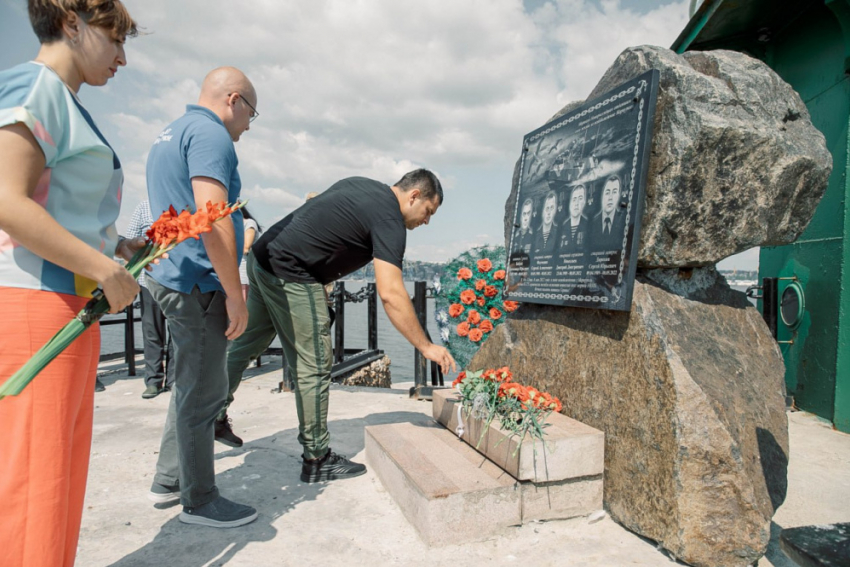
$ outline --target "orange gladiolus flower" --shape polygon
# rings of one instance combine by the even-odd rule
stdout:
[[[509,300],[505,300],[504,303],[505,310],[510,313],[510,312],[514,312],[518,308],[519,304],[518,302]]]
[[[467,280],[471,278],[472,276],[472,272],[469,268],[463,267],[458,270],[457,278],[460,280]]]
[[[467,321],[472,325],[478,325],[481,320],[480,314],[475,310],[470,310],[469,315],[468,313]]]
[[[479,272],[485,273],[489,272],[492,268],[492,263],[490,260],[485,258],[485,259],[478,260],[477,264],[477,268]]]
[[[473,290],[464,290],[460,295],[461,302],[465,304],[470,305],[475,301],[477,296]]]
[[[462,314],[465,309],[464,305],[458,304],[451,304],[448,311],[451,317],[455,318]]]
[[[499,320],[502,316],[502,312],[496,308],[491,308],[489,311],[490,318],[494,320]]]
[[[189,238],[200,239],[200,234],[212,231],[212,223],[230,214],[239,208],[239,206],[228,207],[222,203],[214,204],[207,202],[206,211],[202,208],[194,213],[184,210],[178,213],[172,205],[154,222],[146,233],[147,239],[162,248],[181,243]]]
[[[467,372],[463,371],[458,374],[457,378],[453,381],[452,386],[452,387],[456,387],[458,385],[463,382],[463,381],[466,377],[466,373]]]
[[[494,327],[493,326],[492,322],[488,319],[483,319],[480,323],[479,327],[483,333],[488,333],[492,331]]]
[[[475,284],[475,290],[480,291],[485,288],[486,284],[486,280],[480,279],[478,279]]]
[[[470,333],[469,323],[464,321],[457,325],[456,330],[457,334],[462,337],[467,337]]]
[[[486,302],[484,297],[478,297],[476,301],[477,305],[482,307],[485,305],[485,301]]]
[[[469,330],[469,337],[468,337],[470,341],[476,342],[480,341],[483,337],[483,333],[480,329],[476,328]]]
[[[498,293],[498,289],[494,286],[489,285],[485,287],[484,294],[487,297],[495,297]]]
[[[506,276],[506,274],[505,270],[496,270],[498,271],[494,272],[493,277],[496,280],[504,280]]]

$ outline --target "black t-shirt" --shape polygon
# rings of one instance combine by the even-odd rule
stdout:
[[[282,279],[300,283],[328,283],[345,276],[362,267],[375,258],[391,263],[401,269],[406,243],[406,229],[396,196],[388,185],[366,178],[352,177],[338,182],[268,229],[251,248],[256,260],[264,269]]]

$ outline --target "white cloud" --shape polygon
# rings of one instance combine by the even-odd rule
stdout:
[[[530,10],[519,0],[313,0],[255,0],[236,4],[222,0],[147,0],[127,5],[147,33],[127,43],[129,65],[105,88],[87,88],[80,94],[124,163],[128,201],[144,197],[144,166],[150,145],[158,132],[196,101],[203,76],[215,66],[234,65],[244,70],[256,85],[260,117],[237,145],[245,195],[260,207],[259,218],[265,225],[298,205],[306,192],[323,190],[341,178],[360,174],[390,183],[420,165],[437,171],[447,191],[447,202],[430,226],[419,229],[409,238],[408,259],[446,259],[481,241],[481,236],[500,243],[504,205],[523,135],[535,129],[569,101],[584,98],[620,52],[630,44],[670,45],[686,22],[687,1],[642,0],[640,11],[624,0],[554,0],[529,2]],[[2,18],[25,30],[28,25],[22,12],[1,8]],[[0,52],[2,68],[20,62]],[[12,41],[15,57],[19,58],[20,42]],[[121,215],[129,219],[129,205]]]

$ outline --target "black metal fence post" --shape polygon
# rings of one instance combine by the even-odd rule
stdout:
[[[367,302],[368,318],[368,350],[377,350],[378,346],[377,308],[377,299],[376,284],[374,283],[367,284],[367,289],[369,294]]]
[[[135,347],[134,324],[134,307],[132,302],[125,309],[126,318],[125,321],[125,362],[128,366],[128,376],[136,376],[135,361]]]
[[[427,385],[427,360],[417,348],[414,352],[414,385],[410,391],[410,396],[417,398],[427,398],[427,396],[422,396],[422,391]],[[423,329],[426,329],[426,282],[417,280],[414,284],[414,289],[413,306],[419,322]]]
[[[778,278],[763,278],[762,302],[763,311],[762,315],[774,339],[778,339]]]
[[[334,303],[335,319],[335,334],[334,357],[334,363],[337,364],[343,361],[345,355],[344,342],[345,314],[345,285],[343,281],[336,281],[334,291],[335,299]]]

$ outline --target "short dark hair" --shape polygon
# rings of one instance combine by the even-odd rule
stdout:
[[[438,205],[442,205],[443,201],[443,190],[440,182],[434,173],[424,168],[420,168],[405,174],[394,186],[405,192],[415,188],[419,189],[423,198],[427,200],[433,200],[435,196],[438,200]]]
[[[584,190],[585,196],[585,200],[587,197],[587,187],[583,184],[577,184],[571,188],[569,195],[571,200],[572,196],[576,190],[580,189]]]
[[[89,25],[100,27],[110,32],[115,39],[138,36],[137,25],[122,2],[118,0],[28,0],[28,12],[32,28],[41,44],[47,44],[60,40],[62,36],[62,26],[71,11],[77,13],[81,19]]]
[[[619,176],[615,174],[613,174],[606,178],[606,179],[602,186],[604,188],[608,183],[612,181],[616,181],[618,185],[618,190],[622,190],[622,182]]]

